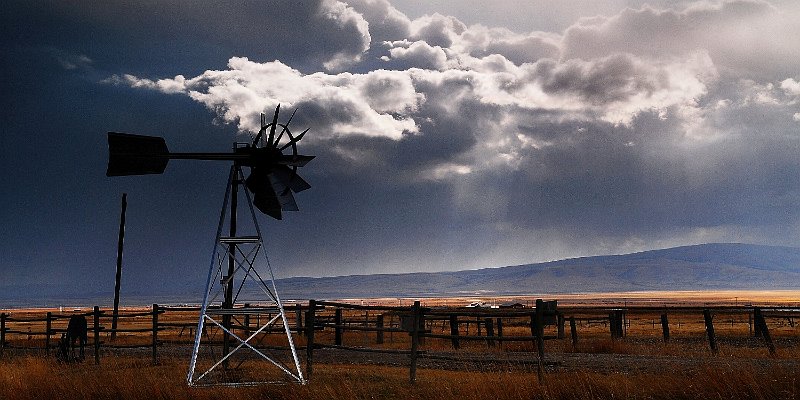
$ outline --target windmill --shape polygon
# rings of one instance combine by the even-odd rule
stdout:
[[[187,378],[189,386],[218,384],[235,385],[263,383],[274,376],[258,372],[254,375],[244,373],[242,366],[255,360],[275,367],[278,375],[299,383],[305,383],[287,319],[275,285],[273,271],[263,247],[263,240],[254,208],[275,219],[282,220],[282,211],[298,211],[293,194],[307,189],[311,186],[297,174],[297,170],[315,157],[298,154],[297,145],[309,129],[297,135],[292,134],[289,128],[294,112],[285,123],[278,123],[280,108],[278,104],[271,123],[261,114],[261,128],[252,141],[247,143],[234,143],[232,151],[227,153],[170,153],[164,138],[113,132],[108,133],[109,157],[107,177],[163,173],[170,159],[213,160],[232,161],[231,167],[218,225]],[[262,342],[268,334],[276,331],[285,333],[291,360],[282,360]],[[244,191],[251,219],[250,234],[242,234],[238,219],[239,191]],[[240,305],[241,300],[258,293],[259,306]],[[214,348],[216,334],[222,335],[222,351],[217,353]],[[260,254],[266,261],[266,270],[256,262]],[[250,327],[251,316],[257,316],[256,327]],[[229,228],[226,236],[222,233],[227,219]],[[243,167],[248,167],[250,174],[245,178]],[[201,357],[201,347],[207,348],[205,356]]]

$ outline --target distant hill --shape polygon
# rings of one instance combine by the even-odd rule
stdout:
[[[585,257],[542,263],[449,272],[360,275],[318,278],[300,277],[281,279],[277,283],[281,300],[399,297],[489,296],[597,292],[738,289],[743,290],[776,289],[800,289],[800,248],[739,244],[705,244],[648,251],[623,255]],[[29,306],[94,305],[110,306],[114,300],[110,284],[106,286],[107,290],[86,292],[67,285],[32,282],[24,286],[0,280],[0,308]],[[158,287],[154,285],[146,289],[123,293],[122,299],[125,305],[161,303],[198,303],[202,297],[201,286],[184,282],[182,286]],[[255,299],[263,299],[263,293],[252,293]]]
[[[725,243],[686,246],[621,255],[585,257],[543,263],[450,272],[363,275],[317,278],[302,277],[282,279],[277,282],[282,299],[400,297],[488,295],[503,295],[549,293],[727,289],[800,289],[800,248]]]

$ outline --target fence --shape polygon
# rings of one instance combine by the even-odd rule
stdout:
[[[574,349],[582,334],[592,330],[605,329],[611,340],[625,340],[634,321],[641,327],[652,324],[652,330],[659,326],[664,343],[675,339],[673,331],[693,316],[702,317],[709,348],[715,354],[718,350],[716,327],[748,324],[748,335],[762,341],[772,356],[776,353],[767,319],[774,326],[788,324],[794,330],[796,318],[800,318],[800,310],[775,307],[633,307],[618,309],[587,307],[556,307],[556,303],[537,300],[535,308],[443,308],[424,307],[417,301],[411,306],[402,307],[374,306],[310,300],[307,305],[286,305],[287,320],[298,337],[298,350],[305,353],[306,379],[312,379],[315,350],[334,349],[351,352],[369,352],[408,356],[409,380],[416,381],[418,361],[422,359],[467,362],[474,360],[476,352],[507,352],[507,346],[515,345],[516,362],[533,365],[541,380],[545,362],[545,341],[567,339],[565,327],[569,324],[569,342]],[[166,307],[154,304],[149,311],[120,313],[118,329],[109,329],[113,313],[95,306],[91,312],[79,313],[89,319],[90,340],[95,363],[100,363],[101,348],[151,348],[152,363],[158,363],[158,347],[168,344],[188,344],[193,343],[199,309],[195,307]],[[7,349],[42,350],[48,354],[55,348],[53,337],[66,330],[65,325],[71,314],[47,312],[44,317],[0,313],[0,355]],[[269,320],[266,309],[250,308],[248,304],[234,322],[233,329],[249,333],[255,332],[262,319]],[[438,352],[425,345],[426,341],[438,341]],[[266,335],[282,332],[282,326],[259,334]],[[684,321],[670,321],[670,315],[681,315]],[[444,347],[451,348],[448,352],[440,351]],[[346,339],[357,343],[345,343]]]

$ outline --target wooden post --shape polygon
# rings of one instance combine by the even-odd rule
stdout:
[[[418,327],[420,319],[420,301],[415,301],[412,307],[412,325],[410,334],[411,336],[411,352],[410,356],[411,360],[410,365],[410,382],[413,384],[416,380],[416,372],[419,341],[419,327]]]
[[[309,300],[309,307],[306,313],[306,376],[306,380],[310,381],[313,370],[313,351],[314,347],[315,321],[315,315],[316,307],[315,300]]]
[[[484,322],[486,328],[487,346],[489,347],[493,347],[495,346],[494,335],[494,331],[493,322],[492,318],[486,318],[485,317]]]
[[[303,318],[301,305],[296,303],[295,310],[296,327],[298,334],[299,335],[303,335],[304,330],[303,329],[303,322],[302,320]]]
[[[608,315],[608,329],[611,334],[611,339],[616,339],[617,337],[617,329],[616,331],[617,323],[617,314],[613,311],[611,311]]]
[[[609,314],[609,328],[612,339],[619,339],[624,337],[624,310],[612,310]]]
[[[668,320],[668,316],[666,312],[661,314],[661,320],[663,339],[665,343],[669,342],[670,338],[669,324]]]
[[[502,318],[498,317],[496,321],[497,337],[501,339],[502,339],[503,335],[503,329]],[[499,345],[502,350],[503,346],[503,341],[499,339]]]
[[[710,347],[712,352],[715,354],[718,352],[715,336],[713,324],[713,318],[710,309],[704,309],[703,312],[706,329]]]
[[[6,344],[5,340],[6,328],[6,314],[4,313],[0,313],[0,356],[2,356],[4,352],[4,349]]]
[[[152,307],[152,362],[154,366],[158,364],[157,352],[158,338],[158,322],[159,308],[158,304],[153,304]]]
[[[342,345],[342,309],[338,307],[335,311],[335,316],[334,320],[335,328],[335,345],[340,346]]]
[[[120,223],[119,229],[116,267],[115,282],[115,291],[113,307],[111,341],[115,340],[118,319],[120,290],[124,239],[125,227],[125,220],[127,204],[127,193],[123,193],[122,197]]]
[[[758,323],[757,318],[761,315],[761,311],[760,308],[754,308],[752,314],[751,313],[751,318],[753,322],[753,331],[754,337],[758,338],[762,337],[761,325]]]
[[[395,327],[394,323],[394,319],[395,317],[394,313],[391,313],[390,316],[389,326],[390,328],[394,328]],[[390,343],[394,343],[393,338],[394,332],[390,330],[389,335]]]
[[[459,338],[458,340],[459,333],[458,316],[455,314],[451,314],[449,317],[451,339],[451,344],[452,342],[453,349],[458,350],[460,347]]]
[[[536,306],[535,319],[537,344],[538,356],[538,362],[537,375],[540,383],[543,382],[544,376],[544,332],[543,334],[544,326],[544,303],[542,299],[536,299]]]
[[[100,313],[99,306],[94,306],[93,311],[93,318],[94,348],[94,352],[95,364],[99,366],[100,360],[100,356],[99,352],[100,346]]]
[[[249,312],[245,314],[244,315],[243,321],[243,325],[245,328],[245,336],[249,336],[250,332],[250,320],[251,318]],[[244,306],[245,310],[250,308],[250,304],[245,302]]]
[[[765,344],[769,349],[770,355],[774,356],[776,351],[770,335],[764,318],[760,308],[754,308],[754,317],[756,330],[761,333],[761,337],[763,337]]]
[[[376,328],[378,329],[376,333],[376,344],[383,344],[384,342],[384,333],[382,330],[384,327],[384,315],[382,314],[377,314],[376,317]]]
[[[575,319],[572,315],[569,319],[570,321],[570,327],[572,346],[574,350],[577,345],[578,338]]]
[[[52,312],[48,312],[47,311],[46,316],[45,342],[46,354],[50,355],[50,339],[52,327]]]
[[[565,320],[564,316],[560,313],[558,313],[557,316],[557,335],[558,339],[564,339],[565,337]]]

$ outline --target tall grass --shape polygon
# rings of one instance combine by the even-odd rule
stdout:
[[[138,358],[120,357],[104,360],[102,365],[85,364],[65,365],[36,355],[0,358],[0,399],[14,400],[33,399],[257,399],[261,398],[325,400],[336,399],[488,399],[496,400],[515,399],[732,399],[796,399],[800,391],[797,370],[755,365],[707,365],[689,372],[665,371],[658,373],[606,373],[587,371],[547,373],[542,383],[538,382],[535,374],[520,372],[465,372],[422,369],[418,373],[418,381],[414,386],[408,383],[408,369],[400,367],[336,365],[318,365],[313,381],[305,386],[291,384],[238,388],[221,387],[203,388],[188,388],[184,382],[186,366],[184,359],[164,359],[160,365],[154,366]]]

